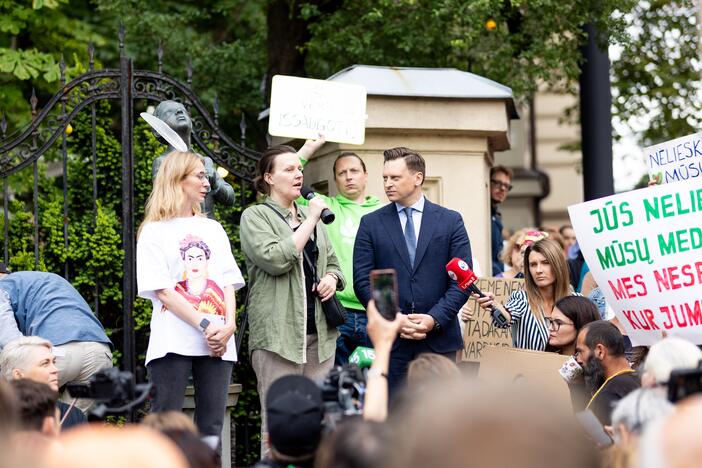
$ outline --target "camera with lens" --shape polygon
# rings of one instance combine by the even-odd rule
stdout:
[[[691,395],[698,393],[702,393],[702,360],[698,363],[698,367],[693,369],[680,369],[672,370],[668,382],[668,398],[673,404]]]
[[[333,430],[344,417],[357,416],[362,414],[366,383],[365,377],[361,369],[356,365],[346,364],[347,365],[334,367],[319,386],[322,392],[325,425],[328,430]]]
[[[97,405],[90,411],[89,420],[102,420],[108,415],[124,415],[143,403],[150,394],[152,389],[152,383],[140,384],[135,384],[131,373],[114,368],[106,368],[93,375],[87,384],[67,384],[66,387],[71,397],[94,400]]]

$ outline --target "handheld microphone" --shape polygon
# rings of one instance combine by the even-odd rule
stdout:
[[[324,224],[328,224],[332,223],[335,219],[335,215],[329,208],[323,208],[320,218]],[[315,193],[310,187],[303,186],[301,189],[301,194],[305,199],[310,200],[315,197]]]
[[[481,297],[486,297],[475,284],[478,279],[474,272],[470,270],[468,264],[463,260],[459,258],[453,258],[446,266],[446,270],[450,278],[456,281],[459,288],[475,294]],[[501,327],[505,327],[509,325],[509,320],[503,311],[493,304],[489,309],[492,317],[496,324]]]
[[[373,348],[363,347],[359,346],[353,351],[349,357],[349,364],[356,364],[360,369],[364,369],[369,368],[372,364],[375,357],[375,352]]]

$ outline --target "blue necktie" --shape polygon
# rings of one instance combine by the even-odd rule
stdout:
[[[413,267],[415,257],[416,249],[416,239],[413,218],[412,214],[414,209],[410,207],[405,207],[403,210],[405,213],[407,221],[405,226],[404,235],[410,259],[410,263]]]

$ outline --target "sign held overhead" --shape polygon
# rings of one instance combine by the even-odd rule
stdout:
[[[339,83],[322,80],[277,75],[273,77],[268,131],[271,135],[295,138],[316,139],[322,133],[328,141],[363,145],[365,137],[366,103],[366,90],[364,86]]]
[[[698,178],[702,178],[702,133],[697,133],[644,148],[644,153],[646,160],[650,179],[656,181],[661,184]]]

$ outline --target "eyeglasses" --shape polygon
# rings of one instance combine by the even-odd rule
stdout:
[[[565,322],[562,321],[557,319],[554,320],[550,318],[546,317],[545,320],[546,325],[548,329],[552,329],[556,331],[559,331],[561,326],[564,325],[574,325],[573,323]]]
[[[191,175],[197,178],[202,182],[206,180],[207,178],[207,177],[206,173],[202,172],[198,173],[192,174],[188,174]]]
[[[511,184],[502,182],[498,180],[494,179],[489,180],[494,187],[503,189],[507,191],[511,191],[513,187]]]

